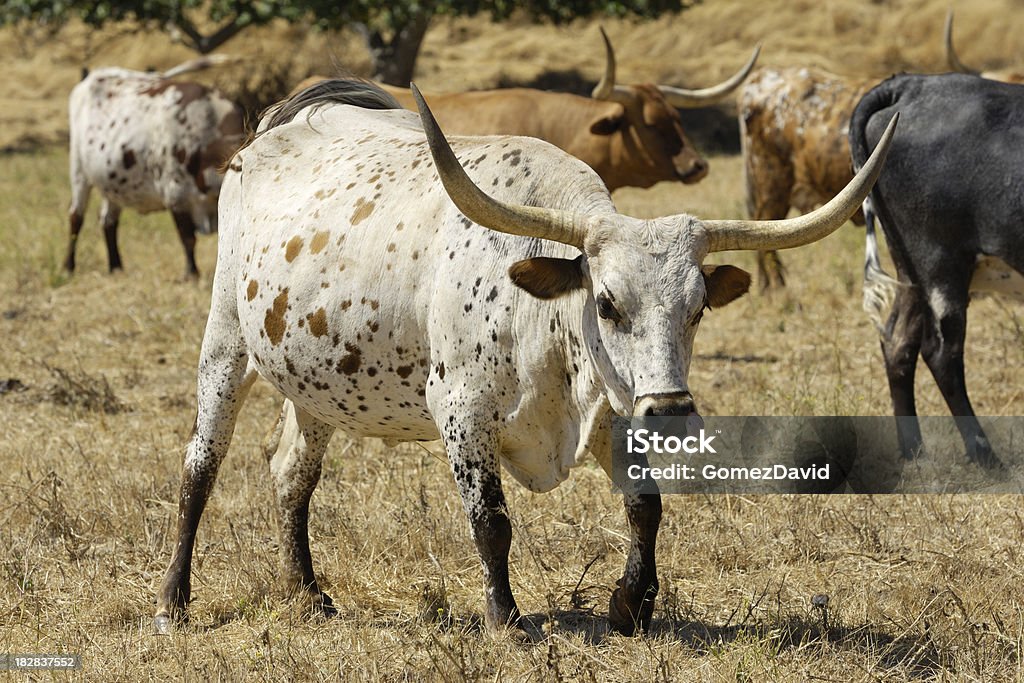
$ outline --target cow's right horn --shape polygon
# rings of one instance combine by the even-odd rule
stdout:
[[[823,206],[807,214],[789,219],[757,221],[745,220],[702,220],[709,242],[709,251],[742,250],[771,250],[798,247],[820,240],[833,232],[846,222],[860,206],[870,191],[882,169],[899,117],[897,112],[890,121],[874,150],[861,169],[839,194]]]
[[[585,236],[585,222],[583,218],[572,213],[536,207],[508,204],[492,198],[473,183],[456,157],[434,117],[415,84],[410,84],[411,90],[416,101],[424,129],[435,164],[445,190],[457,207],[467,218],[484,227],[509,234],[533,237],[561,242],[582,250]]]
[[[954,48],[952,35],[953,31],[953,11],[951,7],[947,14],[944,31],[944,39],[947,64],[952,71],[957,72],[974,75],[979,75],[979,72],[968,67],[961,61]]]
[[[662,85],[658,85],[658,89],[672,106],[679,108],[696,108],[705,107],[720,102],[736,90],[748,76],[754,67],[759,56],[761,48],[760,42],[755,48],[747,63],[738,71],[726,80],[714,86],[700,89],[685,89]]]

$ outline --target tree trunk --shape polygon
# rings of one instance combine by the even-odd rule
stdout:
[[[412,17],[408,23],[397,29],[389,42],[385,42],[378,32],[369,39],[370,52],[374,62],[374,79],[387,84],[402,87],[408,87],[412,79],[419,50],[430,22],[432,11],[427,8]]]

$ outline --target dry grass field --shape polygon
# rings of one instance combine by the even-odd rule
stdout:
[[[510,481],[506,487],[514,529],[511,581],[521,608],[543,637],[527,647],[482,632],[481,571],[447,464],[422,448],[334,437],[309,522],[315,565],[340,613],[333,619],[312,621],[275,587],[276,535],[269,476],[258,446],[279,408],[276,393],[261,381],[252,390],[200,530],[194,569],[192,623],[170,638],[151,635],[154,592],[170,555],[180,462],[195,409],[195,369],[207,311],[217,241],[200,237],[197,253],[201,282],[179,283],[183,257],[169,215],[123,214],[121,240],[125,272],[110,276],[96,218],[90,214],[79,247],[78,272],[70,279],[60,271],[66,240],[67,153],[58,145],[0,159],[0,652],[75,652],[84,656],[79,677],[90,680],[393,680],[1012,681],[1024,678],[1024,517],[1016,496],[668,496],[658,549],[661,586],[652,634],[635,639],[606,634],[607,600],[624,563],[627,532],[620,502],[597,467],[583,466],[555,492],[534,496]],[[772,298],[752,295],[705,316],[696,344],[691,386],[705,413],[720,415],[886,415],[890,405],[876,334],[859,307],[863,231],[847,226],[821,243],[786,254],[790,287]],[[1020,368],[1024,366],[1024,307],[986,298],[971,304],[967,359],[969,387],[979,415],[1022,414]],[[928,53],[936,69],[938,29],[945,6],[935,2],[854,3],[824,2],[830,20],[817,3],[788,3],[790,25],[801,11],[811,24],[862,21],[904,32],[900,59]],[[620,210],[637,216],[687,211],[706,216],[742,216],[741,165],[738,157],[712,157],[710,176],[697,186],[623,190],[614,195]],[[800,49],[802,33],[766,10],[760,21],[791,47],[766,63],[842,63],[855,47]],[[963,57],[983,66],[999,64],[994,32],[1015,25],[1016,18],[981,28],[982,9],[962,8]],[[440,69],[463,69],[439,39],[447,31],[504,35],[481,22],[456,22],[433,29],[423,69],[434,80]],[[701,41],[728,34],[720,24],[748,3],[707,0],[691,17],[714,17]],[[625,70],[636,64],[648,26],[622,22],[610,30],[621,39]],[[918,382],[921,413],[944,415],[946,408],[922,364]],[[745,26],[730,37],[720,73],[741,60],[754,30]],[[32,106],[59,110],[66,78],[52,69],[39,82],[60,84]],[[547,66],[574,53],[564,40],[561,52],[549,45],[538,59]],[[910,16],[919,16],[937,38],[930,53]],[[722,254],[718,260],[754,269],[749,254]],[[571,35],[569,29],[542,28],[539,36]],[[826,609],[811,606],[815,594],[830,596]],[[43,122],[38,140],[59,139]],[[580,62],[598,68],[596,50]],[[1024,48],[1004,41],[1010,58]],[[870,55],[893,54],[873,44]]]

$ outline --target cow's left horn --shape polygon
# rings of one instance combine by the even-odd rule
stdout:
[[[944,30],[944,40],[947,63],[950,69],[955,72],[975,75],[979,75],[979,72],[967,66],[961,61],[954,48],[952,35],[953,33],[953,11],[951,7],[947,13]]]
[[[861,205],[873,186],[881,170],[891,142],[899,116],[897,112],[892,118],[871,155],[860,170],[841,192],[823,206],[807,214],[790,219],[758,221],[738,220],[707,220],[703,222],[709,241],[709,251],[740,250],[771,250],[798,247],[820,240],[833,232],[846,222]]]
[[[719,84],[707,88],[691,90],[659,85],[659,90],[670,104],[678,108],[695,108],[708,106],[717,103],[728,96],[740,86],[754,68],[761,49],[760,42],[755,48],[748,62],[737,72],[732,76]]]
[[[561,242],[582,249],[585,237],[585,222],[582,217],[566,212],[536,207],[508,204],[492,198],[473,183],[456,157],[415,83],[409,85],[416,101],[424,129],[435,164],[445,190],[456,206],[466,217],[484,227],[509,234],[533,237]]]
[[[599,27],[605,45],[606,59],[605,71],[601,79],[592,91],[591,95],[593,99],[613,101],[625,104],[632,100],[633,96],[628,88],[616,85],[616,61],[613,47],[603,27]]]

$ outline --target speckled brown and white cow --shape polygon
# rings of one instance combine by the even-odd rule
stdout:
[[[164,73],[141,72],[112,67],[94,70],[72,89],[69,102],[70,126],[70,176],[71,180],[70,239],[64,268],[74,272],[76,247],[91,189],[95,187],[102,195],[101,220],[107,245],[109,270],[122,268],[117,242],[117,229],[122,206],[146,213],[168,209],[172,214],[185,251],[187,276],[198,276],[194,255],[196,229],[205,234],[217,230],[217,201],[222,179],[220,167],[244,139],[242,110],[216,91],[197,83],[173,80],[175,76],[209,67],[228,59],[224,57],[206,57],[184,63]]]
[[[677,108],[694,108],[710,106],[730,96],[752,70],[759,54],[759,45],[745,65],[734,75],[713,87],[692,90],[656,84],[616,85],[616,57],[610,42],[602,29],[606,52],[605,73],[590,97],[526,88],[513,88],[427,95],[439,124],[452,135],[519,135],[539,138],[553,144],[586,163],[597,172],[610,191],[623,187],[648,187],[663,181],[695,184],[707,176],[708,164],[686,135]],[[416,106],[410,89],[382,85],[406,109],[416,110]],[[296,87],[296,92],[324,78],[311,76]]]
[[[307,532],[308,504],[321,472],[321,458],[334,431],[393,440],[443,440],[482,563],[486,590],[485,623],[493,629],[520,623],[520,615],[509,584],[510,525],[501,482],[501,466],[533,492],[555,488],[589,452],[610,473],[610,415],[697,415],[687,379],[694,336],[705,309],[726,305],[748,290],[749,276],[735,267],[702,265],[707,254],[723,250],[796,247],[821,238],[840,226],[859,205],[878,173],[889,138],[841,196],[810,215],[773,223],[701,220],[685,214],[645,220],[617,214],[605,185],[588,166],[539,139],[507,136],[451,138],[451,148],[423,103],[419,119],[373,85],[330,80],[303,91],[263,122],[263,133],[231,160],[221,196],[218,261],[198,377],[198,416],[182,470],[177,543],[158,596],[156,626],[166,632],[190,600],[191,561],[198,524],[248,388],[261,375],[293,402],[295,433],[284,437],[271,465],[277,494],[283,581],[307,591],[315,607],[331,609],[314,576]],[[625,571],[610,601],[610,624],[626,633],[649,626],[656,592],[655,539],[661,516],[660,496],[626,493],[624,500],[631,538]]]
[[[817,69],[805,68],[784,68],[757,70],[739,91],[738,110],[744,166],[748,215],[755,220],[782,219],[794,208],[805,214],[825,202],[849,182],[853,175],[850,158],[848,136],[849,120],[856,103],[876,81],[843,78]],[[758,278],[762,290],[785,285],[783,266],[775,251],[758,252]],[[852,220],[863,225],[863,215],[859,210]]]

